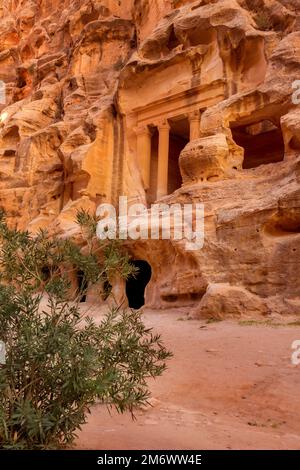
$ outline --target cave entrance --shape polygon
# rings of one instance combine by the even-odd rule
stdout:
[[[284,160],[284,143],[282,133],[280,128],[276,126],[270,121],[266,120],[250,125],[231,127],[232,135],[234,140],[239,146],[244,148],[244,155],[243,168],[246,169],[255,168],[263,164],[275,163]]]
[[[82,270],[78,270],[76,274],[78,288],[77,290],[77,294],[79,297],[79,301],[82,302],[86,302],[87,293],[88,283],[84,273]]]
[[[139,309],[144,305],[145,301],[145,289],[150,280],[152,271],[151,267],[147,261],[143,260],[134,260],[130,262],[139,270],[135,275],[130,277],[126,282],[126,294],[128,299],[129,307],[135,309]]]

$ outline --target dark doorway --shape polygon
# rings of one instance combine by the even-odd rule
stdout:
[[[243,168],[246,169],[255,168],[263,164],[275,163],[284,160],[284,143],[281,129],[276,126],[268,120],[265,120],[258,123],[246,126],[232,127],[232,135],[235,142],[240,146],[244,148],[244,155]]]
[[[79,296],[79,301],[81,302],[85,302],[86,300],[86,295],[88,284],[87,280],[83,271],[82,270],[78,270],[80,271],[77,271],[77,275],[78,291],[77,295]]]
[[[129,278],[126,283],[126,293],[128,300],[130,308],[137,309],[141,308],[144,305],[145,301],[144,295],[146,286],[149,282],[151,277],[151,267],[147,261],[141,260],[135,260],[130,262],[139,270],[134,277]]]
[[[156,127],[152,127],[151,130],[152,134],[151,141],[151,153],[150,176],[150,186],[147,192],[147,202],[149,206],[156,201],[157,197],[157,182],[158,160],[158,146],[159,136],[158,131]]]
[[[190,130],[189,122],[187,118],[179,118],[176,120],[174,119],[169,121],[170,125],[170,142],[169,155],[168,178],[168,194],[172,193],[177,189],[181,187],[182,183],[182,179],[179,166],[179,158],[180,154],[184,147],[188,144],[189,140],[189,136]]]

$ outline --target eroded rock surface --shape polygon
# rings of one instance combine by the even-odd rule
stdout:
[[[190,305],[199,316],[238,314],[248,305],[262,315],[300,313],[300,91],[300,12],[298,0],[129,0],[123,1],[101,0],[0,1],[0,77],[6,88],[5,102],[0,105],[0,202],[12,224],[35,231],[42,227],[65,235],[77,233],[73,220],[76,210],[81,207],[93,212],[102,201],[117,204],[119,195],[127,195],[130,201],[152,204],[158,200],[165,203],[205,203],[205,242],[202,250],[186,251],[184,241],[168,240],[127,242],[133,258],[147,260],[152,269],[152,277],[146,289],[146,304],[155,307]]]

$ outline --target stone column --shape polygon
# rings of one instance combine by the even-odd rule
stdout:
[[[152,134],[148,126],[141,126],[136,129],[137,139],[137,157],[140,164],[141,171],[144,188],[145,190],[149,189],[150,185],[150,176],[151,154],[151,138]]]
[[[167,120],[165,120],[158,124],[159,137],[158,154],[158,162],[157,185],[157,199],[167,195],[168,193],[168,171],[169,149],[169,135],[170,127]]]
[[[196,139],[200,138],[200,113],[197,109],[197,111],[193,111],[193,112],[189,114],[190,132],[190,141],[196,140]]]

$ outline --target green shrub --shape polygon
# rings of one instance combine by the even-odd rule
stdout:
[[[265,31],[269,31],[273,29],[273,22],[271,16],[267,12],[261,11],[256,11],[255,17],[255,21],[259,30]]]
[[[120,247],[113,243],[104,244],[94,240],[95,222],[87,214],[81,213],[77,218],[80,225],[86,230],[89,249],[85,254],[71,241],[48,236],[45,232],[41,232],[34,238],[27,233],[9,229],[2,213],[0,219],[0,263],[1,267],[0,290],[0,340],[6,344],[6,362],[0,366],[0,448],[27,449],[57,448],[64,445],[70,445],[76,436],[76,432],[85,421],[91,406],[98,401],[117,408],[121,412],[128,410],[133,413],[135,407],[145,404],[149,397],[147,378],[159,376],[165,369],[165,361],[170,355],[157,336],[144,326],[139,312],[115,308],[108,312],[99,326],[91,318],[82,318],[79,309],[79,294],[74,302],[69,300],[70,283],[65,268],[80,268],[90,283],[106,280],[108,275],[115,272],[126,278],[133,272],[127,256],[122,253]]]

